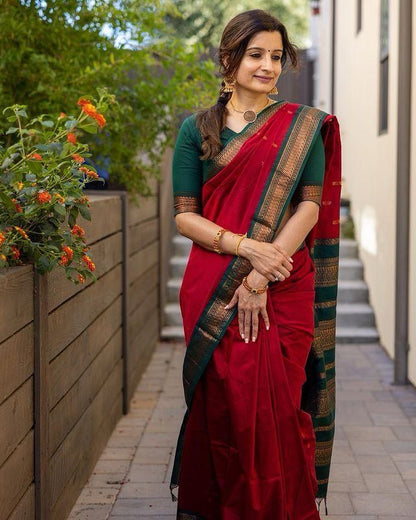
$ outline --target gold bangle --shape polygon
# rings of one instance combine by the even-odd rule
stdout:
[[[235,249],[235,254],[236,256],[240,256],[238,252],[238,249],[241,243],[244,238],[247,238],[247,233],[243,234],[239,234],[238,236],[240,237],[237,241]]]
[[[223,228],[221,228],[216,234],[213,240],[213,248],[216,253],[221,254],[223,253],[219,248],[219,241],[222,236],[227,230]]]
[[[267,291],[268,287],[268,283],[265,287],[261,288],[253,288],[249,285],[247,281],[247,277],[244,277],[242,281],[243,286],[251,293],[254,294],[262,294]]]

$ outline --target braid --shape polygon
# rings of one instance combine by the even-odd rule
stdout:
[[[220,138],[221,131],[224,129],[227,109],[226,106],[233,93],[223,91],[224,83],[223,81],[219,96],[215,105],[197,114],[197,123],[202,139],[202,151],[201,160],[210,159],[216,156],[222,148],[222,144]]]

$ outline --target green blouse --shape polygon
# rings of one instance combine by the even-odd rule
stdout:
[[[173,188],[175,215],[184,212],[191,212],[202,213],[201,204],[201,190],[211,166],[211,160],[201,160],[202,150],[202,139],[196,124],[196,115],[194,114],[185,119],[181,126],[176,142],[173,159]],[[325,152],[321,134],[320,133],[313,146],[306,163],[300,180],[291,202],[295,205],[302,201],[311,200],[320,205],[325,163]],[[224,147],[237,133],[226,126],[220,136],[221,142]]]

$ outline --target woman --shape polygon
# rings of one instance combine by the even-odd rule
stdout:
[[[239,14],[226,25],[220,45],[219,58],[224,81],[217,104],[183,121],[175,149],[173,169],[176,225],[180,233],[194,241],[179,294],[187,347],[183,373],[187,411],[180,433],[170,489],[178,487],[178,519],[233,520],[319,520],[317,505],[326,496],[334,427],[335,388],[334,369],[335,311],[337,284],[340,182],[340,142],[337,118],[317,109],[284,101],[274,102],[268,96],[276,92],[275,84],[288,57],[295,68],[297,64],[296,50],[289,40],[284,26],[275,18],[259,9]]]

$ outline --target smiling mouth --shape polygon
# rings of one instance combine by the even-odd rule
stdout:
[[[254,77],[258,79],[263,80],[271,81],[274,78],[270,77],[267,77],[255,75]]]

